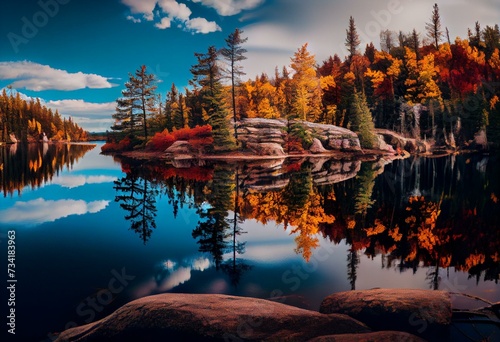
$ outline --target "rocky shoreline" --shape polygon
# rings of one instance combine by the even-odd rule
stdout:
[[[310,157],[342,159],[353,159],[361,161],[373,161],[382,157],[392,159],[406,158],[413,154],[424,155],[432,155],[434,146],[426,142],[404,137],[392,131],[376,129],[375,134],[377,138],[373,149],[363,149],[361,145],[357,134],[347,129],[331,125],[311,123],[304,121],[253,118],[239,121],[235,124],[237,133],[238,151],[208,154],[192,146],[186,141],[177,141],[164,151],[149,151],[144,149],[117,153],[123,156],[141,160],[160,159],[175,164],[181,165],[188,160],[197,161],[202,164],[206,160],[234,161],[282,159]],[[289,132],[292,128],[300,131],[307,141],[308,149],[289,151],[290,134]]]
[[[332,294],[323,300],[319,312],[302,309],[284,304],[281,296],[270,300],[214,294],[179,294],[169,293],[150,296],[135,300],[123,306],[107,317],[95,322],[66,330],[59,335],[56,341],[256,341],[416,341],[448,341],[452,314],[451,300],[447,292],[439,291],[404,289],[374,289],[370,290],[351,291]]]

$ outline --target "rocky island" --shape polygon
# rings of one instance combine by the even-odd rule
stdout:
[[[358,134],[348,129],[332,125],[296,120],[248,118],[235,122],[237,147],[234,151],[214,152],[204,146],[194,144],[187,138],[181,138],[171,143],[163,150],[147,148],[132,149],[128,148],[108,151],[105,144],[103,151],[139,159],[161,158],[177,167],[188,167],[202,164],[206,160],[250,160],[281,159],[299,157],[327,157],[335,159],[360,160],[374,160],[382,158],[391,160],[407,157],[412,154],[427,155],[432,155],[435,147],[427,142],[410,138],[406,138],[395,132],[385,129],[378,129],[374,131],[376,139],[372,148],[366,149],[362,148]],[[300,131],[300,139],[295,137],[291,130]]]

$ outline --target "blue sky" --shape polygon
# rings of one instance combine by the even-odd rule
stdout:
[[[248,58],[243,65],[249,79],[262,72],[272,75],[275,67],[288,66],[295,50],[307,42],[318,63],[337,52],[342,58],[345,54],[344,41],[349,15],[354,17],[364,45],[371,40],[378,46],[378,36],[381,29],[409,32],[414,28],[424,36],[425,24],[430,17],[434,0],[377,0],[371,1],[299,0],[17,0],[3,3],[0,15],[0,88],[10,85],[27,96],[39,97],[51,108],[58,109],[65,116],[71,115],[78,124],[91,131],[103,131],[109,128],[114,107],[129,73],[144,65],[159,78],[158,91],[164,96],[173,82],[182,90],[191,78],[190,67],[196,63],[194,52],[205,52],[210,45],[222,48],[225,38],[236,28],[243,29],[248,41],[246,45]],[[443,26],[449,27],[452,39],[457,36],[466,37],[467,27],[473,27],[476,19],[484,26],[498,23],[500,16],[500,5],[497,0],[439,0]]]

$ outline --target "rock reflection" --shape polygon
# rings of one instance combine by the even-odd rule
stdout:
[[[228,273],[233,285],[237,285],[242,274],[250,269],[242,257],[245,250],[244,233],[240,227],[245,220],[253,219],[262,224],[280,225],[295,236],[296,252],[309,262],[322,237],[336,244],[345,241],[349,246],[347,258],[347,276],[354,290],[356,286],[357,270],[361,254],[371,257],[382,256],[382,267],[414,272],[420,267],[426,267],[429,287],[437,290],[440,285],[440,268],[469,272],[470,277],[498,282],[500,265],[500,232],[497,227],[500,217],[498,166],[486,156],[466,156],[452,156],[436,159],[412,158],[391,163],[381,160],[376,162],[342,161],[318,158],[240,163],[233,165],[196,166],[180,170],[170,166],[148,165],[143,184],[148,180],[169,197],[175,215],[183,204],[196,209],[200,219],[191,234],[199,245],[199,251],[210,254],[214,267]]]

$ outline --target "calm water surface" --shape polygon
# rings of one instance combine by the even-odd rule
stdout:
[[[15,231],[16,255],[16,335],[37,340],[50,340],[52,333],[100,319],[128,301],[145,296],[165,292],[218,293],[265,298],[277,297],[284,303],[317,310],[322,298],[334,292],[378,287],[437,289],[476,295],[493,302],[500,301],[500,202],[499,165],[497,157],[481,155],[452,156],[432,159],[414,158],[386,163],[308,159],[227,164],[169,166],[151,162],[141,165],[131,161],[100,155],[100,145],[40,145],[0,147],[0,237],[3,259],[7,254],[7,231]]]

